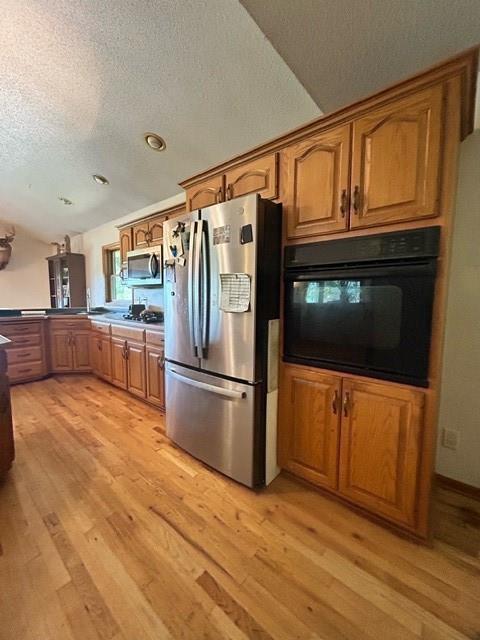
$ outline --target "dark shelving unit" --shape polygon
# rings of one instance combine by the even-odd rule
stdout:
[[[61,309],[86,306],[86,289],[85,266],[85,258],[83,254],[73,253],[59,254],[47,258],[48,262],[50,297],[51,307]]]

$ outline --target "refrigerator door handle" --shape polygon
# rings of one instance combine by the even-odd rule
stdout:
[[[201,350],[200,354],[202,358],[206,357],[206,352],[208,344],[208,321],[209,299],[209,287],[210,275],[208,270],[207,253],[207,247],[205,227],[205,222],[201,220],[201,225],[199,235],[199,240],[201,256],[201,269],[200,273],[201,287],[201,342],[200,344]]]
[[[195,339],[195,287],[194,272],[195,244],[197,221],[192,221],[190,229],[189,254],[188,257],[188,319],[190,342],[193,356],[198,357],[197,345]]]
[[[203,228],[204,220],[199,220],[196,224],[194,248],[193,285],[193,306],[194,328],[194,341],[197,351],[197,355],[199,358],[203,357],[201,322],[201,304],[202,300],[201,281],[201,274],[200,270],[201,264],[201,255]]]
[[[188,385],[219,395],[232,399],[243,399],[246,397],[246,393],[244,392],[227,389],[192,379],[182,375],[171,368],[167,371],[176,379]]]

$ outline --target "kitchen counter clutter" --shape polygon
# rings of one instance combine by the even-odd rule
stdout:
[[[13,426],[12,421],[9,384],[9,380],[7,374],[7,365],[6,348],[12,342],[6,337],[0,334],[0,479],[5,475],[11,466],[14,456]]]

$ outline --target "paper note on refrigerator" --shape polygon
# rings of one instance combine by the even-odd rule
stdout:
[[[250,275],[243,273],[230,273],[226,274],[220,274],[220,309],[226,312],[240,313],[248,311],[250,307],[251,284]]]

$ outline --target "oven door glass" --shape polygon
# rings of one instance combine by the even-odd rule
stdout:
[[[434,262],[418,264],[366,267],[319,271],[312,273],[286,273],[284,358],[293,361],[425,386],[428,375],[428,359],[435,274]]]

